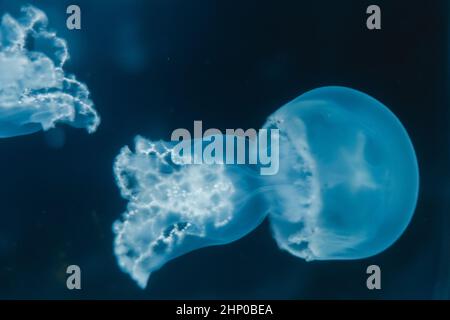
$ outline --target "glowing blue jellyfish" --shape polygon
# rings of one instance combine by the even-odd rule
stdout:
[[[150,274],[173,258],[202,247],[227,243],[235,240],[250,232],[268,215],[274,236],[280,248],[306,260],[323,259],[359,259],[379,253],[396,241],[410,221],[416,204],[418,189],[418,168],[413,148],[406,132],[396,117],[378,101],[358,91],[341,87],[325,87],[308,92],[284,106],[269,117],[264,128],[279,130],[279,169],[276,174],[264,176],[254,166],[221,164],[189,164],[188,155],[181,156],[174,151],[174,143],[152,142],[137,136],[134,152],[124,146],[115,162],[114,169],[117,182],[123,197],[129,201],[126,214],[114,224],[115,241],[114,249],[120,267],[132,277],[141,287],[145,287]],[[275,146],[267,144],[268,151],[273,151]],[[204,143],[193,140],[193,144]]]
[[[17,20],[8,14],[3,15],[0,24],[0,138],[29,134],[41,130],[47,130],[54,127],[56,123],[67,123],[75,127],[86,128],[90,133],[95,131],[100,121],[98,116],[89,97],[89,90],[84,84],[77,81],[74,76],[65,74],[63,67],[69,56],[66,42],[47,29],[47,18],[45,13],[32,6],[22,7],[23,16]]]

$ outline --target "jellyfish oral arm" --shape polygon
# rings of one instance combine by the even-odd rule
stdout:
[[[66,123],[79,128],[84,128],[90,133],[94,132],[100,123],[100,119],[89,97],[89,91],[86,85],[80,82],[72,75],[65,73],[64,65],[69,56],[66,41],[47,29],[47,18],[44,12],[32,6],[26,6],[22,8],[23,16],[17,20],[8,14],[3,15],[0,24],[0,137],[10,137],[28,134],[41,130],[47,130],[54,127],[56,123]],[[46,48],[45,52],[29,49],[28,42],[32,39],[37,47],[41,46]]]

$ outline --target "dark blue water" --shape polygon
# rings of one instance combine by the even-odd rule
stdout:
[[[66,68],[88,85],[103,123],[94,135],[62,125],[58,131],[0,140],[0,298],[128,298],[132,299],[191,298],[270,298],[281,299],[342,298],[447,298],[449,293],[450,250],[449,245],[449,134],[447,9],[442,0],[416,5],[410,1],[381,1],[383,30],[370,33],[365,27],[367,1],[267,1],[263,0],[225,1],[192,0],[76,1],[82,11],[82,31],[68,31],[65,26],[67,1],[32,1],[0,0],[0,12],[18,13],[21,3],[33,3],[48,14],[51,26],[68,41],[72,57]],[[191,128],[194,120],[203,120],[204,126],[218,128],[257,128],[279,107],[307,90],[324,85],[344,85],[363,91],[382,101],[399,117],[409,133],[417,152],[421,174],[420,198],[412,223],[397,243],[381,254],[366,260],[307,263],[277,249],[266,222],[243,239],[228,245],[202,249],[173,260],[151,276],[147,289],[141,291],[131,279],[118,268],[113,254],[111,225],[125,210],[126,203],[120,196],[113,177],[112,164],[121,147],[131,143],[136,133],[152,139],[167,139],[175,128]],[[369,291],[366,287],[366,266],[377,263],[382,268],[382,291]],[[82,291],[66,290],[66,266],[78,264],[82,271]],[[61,149],[47,142],[59,134]]]

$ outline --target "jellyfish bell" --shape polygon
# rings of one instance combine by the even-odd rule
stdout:
[[[361,92],[343,87],[324,87],[307,92],[277,110],[266,122],[264,128],[278,128],[280,136],[280,162],[278,175],[265,177],[268,185],[278,185],[266,195],[271,199],[270,219],[274,237],[281,248],[295,255],[308,260],[345,259],[357,259],[372,256],[386,249],[400,237],[412,218],[418,195],[418,166],[413,146],[404,127],[391,111],[380,102]]]

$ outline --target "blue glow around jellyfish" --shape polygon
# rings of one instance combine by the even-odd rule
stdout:
[[[141,137],[136,138],[134,151],[124,146],[115,162],[114,171],[122,196],[129,201],[126,213],[114,225],[115,240],[114,249],[120,267],[144,289],[151,274],[173,258],[202,247],[227,243],[238,239],[251,231],[268,215],[274,237],[280,248],[306,260],[355,259],[371,256],[384,250],[397,240],[410,221],[415,208],[418,192],[418,167],[413,147],[405,130],[399,121],[383,104],[363,93],[343,87],[325,87],[308,92],[282,107],[269,117],[263,128],[279,128],[279,172],[271,176],[260,176],[258,171],[246,165],[203,164],[199,165],[186,164],[173,153],[173,143],[149,141]]]
[[[47,28],[47,18],[44,12],[32,6],[27,6],[22,8],[23,15],[17,19],[8,14],[4,14],[0,23],[0,138],[23,135],[53,128],[56,123],[67,123],[75,127],[84,128],[89,132],[94,132],[99,124],[100,120],[89,97],[89,90],[84,84],[76,80],[75,76],[66,74],[63,68],[65,63],[69,57],[66,41]]]

